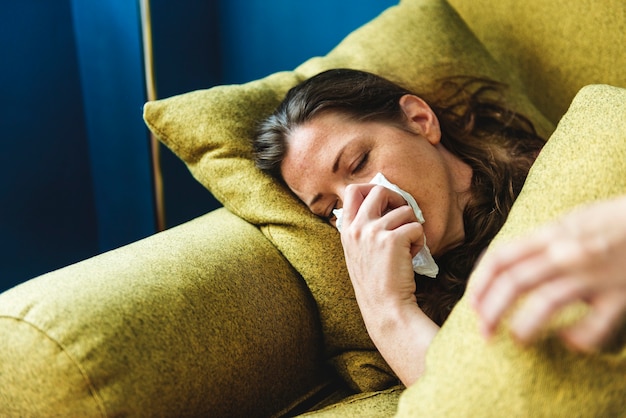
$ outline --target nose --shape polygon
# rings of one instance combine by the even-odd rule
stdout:
[[[335,207],[336,209],[340,209],[343,208],[343,202],[346,190],[346,188],[350,185],[346,183],[344,184],[339,185],[335,191],[335,193],[337,200]]]
[[[342,208],[343,206],[343,201],[345,200],[346,194],[352,195],[354,192],[354,190],[348,190],[352,188],[357,188],[358,190],[358,186],[363,183],[355,182],[347,182],[338,187],[336,193],[338,200],[337,204],[337,208]]]

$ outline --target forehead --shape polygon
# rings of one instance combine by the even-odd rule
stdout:
[[[344,116],[333,113],[326,113],[318,116],[293,130],[287,139],[287,150],[284,163],[295,162],[305,163],[322,162],[317,160],[325,160],[335,153],[347,143],[359,136],[360,128],[360,124]]]
[[[288,186],[303,200],[307,200],[308,196],[319,186],[318,182],[323,182],[326,176],[332,174],[332,170],[339,152],[347,144],[359,137],[359,124],[343,116],[331,113],[326,113],[319,116],[293,130],[287,140],[288,144],[286,153],[281,166],[281,173]]]
[[[357,122],[345,115],[335,112],[327,111],[315,116],[315,117],[295,128],[292,132],[288,139],[289,143],[296,142],[304,140],[316,142],[322,142],[330,139],[337,140],[344,136],[349,132],[353,130],[357,130],[361,123]]]

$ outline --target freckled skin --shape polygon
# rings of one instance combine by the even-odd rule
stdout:
[[[408,125],[406,129],[377,122],[355,122],[335,113],[326,113],[295,129],[288,140],[289,148],[281,167],[283,178],[296,195],[307,204],[319,193],[323,197],[310,208],[313,212],[322,216],[329,216],[332,207],[342,207],[345,188],[349,184],[369,182],[377,172],[383,173],[388,180],[412,195],[422,210],[426,221],[424,228],[433,255],[438,255],[463,239],[462,212],[471,178],[471,169],[460,162],[441,145],[438,124],[423,117]],[[353,171],[366,152],[368,161],[357,171]],[[333,173],[333,166],[339,152],[342,156],[337,171]]]

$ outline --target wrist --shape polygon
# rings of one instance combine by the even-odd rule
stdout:
[[[389,304],[381,309],[375,315],[363,316],[370,338],[381,354],[403,383],[408,386],[414,382],[425,372],[425,356],[428,349],[439,328],[419,307],[415,301],[411,303]]]
[[[412,331],[419,331],[416,335],[424,337],[424,340],[430,341],[439,328],[419,307],[415,300],[404,300],[382,306],[368,314],[362,312],[365,324],[370,337],[376,345],[394,335],[402,333],[412,333]]]

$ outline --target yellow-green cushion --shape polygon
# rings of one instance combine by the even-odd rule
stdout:
[[[626,30],[626,3],[622,0],[581,1],[561,0],[527,0],[523,2],[511,0],[449,0],[496,60],[523,81],[529,96],[551,121],[558,121],[565,112],[577,92],[586,84],[603,83],[626,88],[626,55],[623,50]]]
[[[319,362],[321,339],[314,306],[304,284],[294,274],[292,267],[256,228],[222,208],[172,229],[31,280],[0,294],[0,417],[227,417],[275,416],[281,410],[291,410],[296,400],[305,400],[328,382]],[[267,266],[274,272],[272,280],[264,280]]]
[[[222,86],[190,93],[146,104],[144,117],[151,130],[187,164],[193,175],[216,196],[232,212],[258,226],[285,256],[306,281],[318,306],[328,354],[336,368],[356,389],[371,390],[385,388],[395,380],[386,365],[374,350],[361,320],[344,263],[342,248],[336,230],[312,215],[293,195],[254,167],[250,139],[258,122],[271,113],[289,88],[326,68],[351,67],[379,73],[419,92],[432,86],[433,80],[450,75],[485,76],[512,84],[508,97],[516,109],[530,117],[542,133],[549,133],[554,128],[546,120],[515,87],[520,84],[502,71],[445,1],[437,0],[404,0],[350,35],[325,57],[312,58],[293,71],[277,73],[260,80],[241,85]]]
[[[303,415],[307,417],[322,418],[344,418],[348,417],[361,418],[368,418],[391,417],[396,412],[398,400],[404,390],[404,386],[398,385],[386,390],[374,392],[362,393],[348,397],[339,402],[326,407]]]
[[[506,332],[499,333],[493,342],[487,343],[479,336],[476,316],[465,296],[454,310],[429,349],[425,376],[402,394],[398,416],[542,417],[570,416],[609,417],[624,416],[626,409],[626,348],[619,353],[586,356],[569,352],[554,337],[549,337],[535,347],[525,350],[516,345]],[[578,205],[626,193],[626,90],[603,85],[585,87],[578,94],[534,165],[505,225],[496,238],[494,244],[520,235],[534,227],[554,219]],[[472,278],[481,273],[479,266]]]

